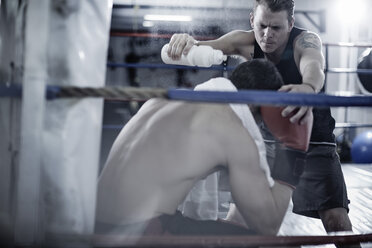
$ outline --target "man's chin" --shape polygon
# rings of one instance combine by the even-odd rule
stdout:
[[[275,51],[276,49],[276,47],[269,45],[263,45],[262,47],[261,45],[261,50],[265,53],[271,53]]]

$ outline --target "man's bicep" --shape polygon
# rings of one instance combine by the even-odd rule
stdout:
[[[309,32],[305,32],[296,39],[294,53],[296,64],[302,76],[302,80],[310,85],[314,88],[316,92],[320,91],[324,84],[324,58],[321,47],[321,42],[319,37],[314,33]]]
[[[295,57],[299,66],[301,73],[305,72],[307,66],[311,64],[317,66],[322,69],[324,65],[324,57],[322,51],[322,44],[319,36],[314,33],[309,32],[305,32],[305,33],[300,35],[300,37],[296,40],[295,49]]]
[[[296,45],[295,43],[296,48],[301,49],[301,50],[310,48],[313,49],[320,51],[321,51],[322,47],[322,43],[320,38],[317,34],[310,32],[303,32],[296,40]]]
[[[317,94],[318,91],[319,92],[324,85],[324,77],[325,79],[324,70],[324,60],[322,54],[316,51],[305,51],[299,63],[299,69],[302,76],[302,80],[304,84],[305,83],[310,84]]]

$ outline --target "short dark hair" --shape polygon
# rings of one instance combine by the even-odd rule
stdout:
[[[256,5],[255,3],[254,11],[255,11],[258,5],[262,5],[265,4],[272,12],[276,12],[283,11],[283,10],[287,11],[288,16],[288,20],[289,22],[293,19],[294,15],[294,11],[295,5],[294,0],[256,0]]]
[[[254,59],[245,62],[237,66],[232,73],[230,77],[231,82],[233,83],[238,90],[246,90],[250,89],[259,90],[277,90],[284,84],[281,76],[274,64],[270,61],[266,59]]]

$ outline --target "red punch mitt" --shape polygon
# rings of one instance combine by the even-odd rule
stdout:
[[[289,120],[290,117],[282,117],[281,113],[284,107],[265,106],[261,106],[261,115],[264,122],[274,136],[287,147],[302,151],[307,151],[309,146],[310,139],[313,122],[313,115],[311,111],[311,115],[307,122],[303,125],[291,123]]]

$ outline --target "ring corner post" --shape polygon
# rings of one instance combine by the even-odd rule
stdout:
[[[41,209],[41,188],[42,136],[44,120],[45,98],[45,88],[47,77],[47,55],[45,49],[48,38],[49,1],[36,0],[28,2],[25,19],[24,42],[24,73],[22,82],[23,86],[20,132],[20,157],[18,170],[16,176],[15,189],[16,187],[15,204],[14,231],[15,245],[35,247],[43,242],[42,220]]]

